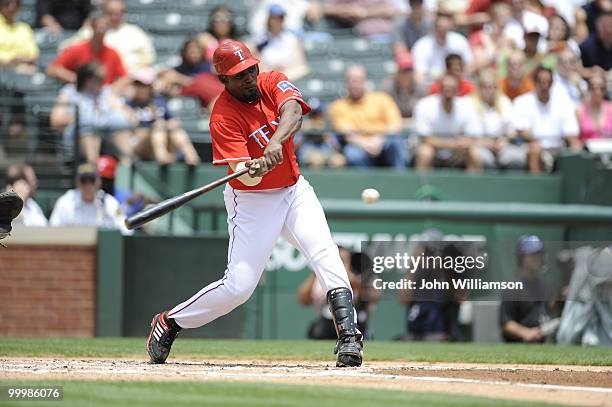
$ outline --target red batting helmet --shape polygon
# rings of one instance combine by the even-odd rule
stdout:
[[[225,40],[220,43],[213,56],[213,65],[218,75],[234,75],[259,63],[259,61],[253,57],[248,47],[240,41],[232,40]]]

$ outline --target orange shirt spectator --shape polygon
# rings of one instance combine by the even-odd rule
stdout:
[[[525,77],[522,81],[518,87],[512,87],[509,83],[509,79],[507,78],[500,81],[500,89],[510,100],[514,100],[515,98],[531,91],[535,88],[533,82],[530,78]]]

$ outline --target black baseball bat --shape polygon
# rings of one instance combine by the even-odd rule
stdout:
[[[177,196],[169,198],[151,207],[139,212],[125,220],[125,224],[128,229],[135,229],[152,220],[160,217],[194,199],[226,183],[249,172],[249,168],[244,168],[239,171],[219,179],[201,187],[189,191]]]

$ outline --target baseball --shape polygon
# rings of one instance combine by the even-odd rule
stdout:
[[[372,204],[378,201],[380,197],[380,193],[375,189],[371,188],[367,188],[362,191],[361,197],[363,202],[367,204]]]

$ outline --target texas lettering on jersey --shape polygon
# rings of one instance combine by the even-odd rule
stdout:
[[[258,87],[261,97],[259,101],[254,103],[246,103],[238,100],[225,91],[220,96],[215,104],[211,115],[210,126],[213,148],[213,165],[226,165],[232,162],[238,162],[263,156],[265,148],[279,125],[282,106],[290,100],[295,100],[301,105],[303,115],[310,113],[310,108],[304,101],[299,89],[289,81],[285,75],[274,71],[261,73],[258,77]],[[251,187],[246,186],[237,180],[230,182],[231,186],[237,189],[246,190],[254,189],[258,190],[280,188],[295,184],[299,177],[299,170],[295,156],[293,137],[283,142],[283,162],[277,165],[273,170],[266,174],[258,185]],[[231,173],[230,167],[227,173]]]
[[[271,138],[271,129],[268,129],[268,124],[264,124],[264,125],[260,127],[254,131],[250,134],[249,134],[248,138],[253,139],[261,148],[265,148],[269,141],[269,135]],[[279,122],[280,118],[272,121],[271,120],[270,125],[278,127]]]

